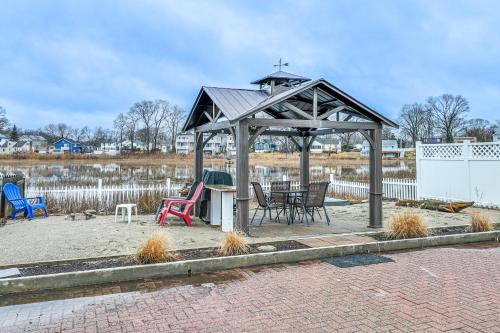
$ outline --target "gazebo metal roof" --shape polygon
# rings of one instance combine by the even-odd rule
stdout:
[[[261,89],[256,90],[212,87],[202,87],[195,103],[183,127],[183,131],[187,131],[193,128],[213,121],[213,117],[206,112],[216,108],[222,112],[218,119],[222,116],[231,122],[237,121],[254,115],[259,112],[264,112],[276,119],[314,119],[314,90],[316,90],[317,102],[317,119],[325,119],[338,112],[342,112],[348,116],[361,118],[359,120],[379,121],[388,126],[397,127],[398,125],[380,113],[372,109],[338,88],[324,79],[320,79],[302,84],[271,96],[267,90]]]

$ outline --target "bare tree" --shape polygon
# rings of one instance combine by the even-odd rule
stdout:
[[[56,126],[57,131],[57,135],[61,138],[64,138],[70,136],[72,129],[71,131],[71,127],[64,123],[58,123]]]
[[[119,149],[121,152],[122,147],[123,137],[127,129],[127,117],[122,113],[120,113],[114,121],[114,127],[117,133],[119,141]]]
[[[339,133],[338,136],[340,140],[342,146],[347,146],[351,145],[352,140],[354,137],[356,133],[355,131],[350,131],[343,133]]]
[[[408,104],[403,106],[400,112],[398,120],[400,127],[402,135],[410,138],[411,141],[414,147],[417,140],[421,140],[432,135],[432,116],[430,110],[426,108],[419,103],[414,103],[412,104]]]
[[[150,151],[151,131],[152,121],[153,123],[153,117],[155,113],[155,104],[151,101],[142,101],[142,102],[134,104],[130,111],[131,112],[137,115],[137,117],[141,120],[144,125],[144,136],[146,143],[146,149],[148,153]]]
[[[478,141],[482,142],[486,142],[491,141],[495,132],[495,126],[488,121],[484,119],[476,118],[478,119],[472,119],[467,121],[465,131],[465,135],[471,137],[476,137]]]
[[[127,114],[126,115],[126,129],[128,136],[128,137],[131,142],[131,150],[134,150],[134,145],[135,137],[137,129],[137,123],[139,120],[139,118],[132,108],[131,108]]]
[[[9,122],[7,116],[6,110],[2,107],[0,105],[0,131],[5,131],[7,128],[9,124]]]
[[[453,142],[453,137],[457,135],[460,131],[464,129],[465,121],[464,117],[466,116],[470,109],[468,101],[460,95],[444,94],[438,97],[429,97],[427,101],[426,108],[432,113],[436,129],[440,131],[447,142]]]
[[[169,103],[164,100],[156,100],[155,103],[155,112],[153,118],[153,126],[152,130],[153,140],[153,148],[156,149],[161,129],[165,123],[171,112]]]
[[[391,127],[385,126],[383,126],[382,133],[382,139],[385,140],[396,140],[396,137]]]
[[[171,141],[172,146],[175,146],[176,137],[182,122],[183,121],[185,116],[185,112],[182,108],[177,105],[175,105],[171,108],[171,112],[170,112],[166,122]]]

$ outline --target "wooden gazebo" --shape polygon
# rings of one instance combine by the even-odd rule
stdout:
[[[218,133],[232,134],[236,143],[236,194],[237,206],[236,229],[248,234],[249,208],[249,149],[259,135],[286,136],[297,146],[300,152],[300,184],[309,184],[309,153],[311,144],[317,136],[358,131],[371,144],[370,155],[369,226],[375,228],[382,227],[382,125],[397,127],[397,124],[355,99],[324,79],[313,80],[281,71],[279,71],[251,83],[259,85],[259,89],[243,89],[208,87],[202,87],[183,127],[183,132],[194,130],[195,142],[195,180],[201,180],[203,169],[203,146]],[[212,133],[204,138],[203,133]]]

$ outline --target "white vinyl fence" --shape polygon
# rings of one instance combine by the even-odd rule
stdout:
[[[168,179],[166,183],[158,184],[136,185],[103,186],[101,179],[96,186],[72,186],[50,187],[27,187],[27,196],[33,196],[41,194],[48,198],[51,202],[51,206],[67,206],[73,203],[85,202],[94,204],[108,209],[112,209],[116,203],[133,202],[137,202],[142,195],[147,194],[154,194],[160,196],[177,196],[179,190],[184,185],[177,183],[171,183]],[[416,199],[416,182],[412,179],[383,179],[384,198],[395,199]],[[330,178],[329,193],[332,195],[351,196],[358,198],[367,198],[369,191],[369,183],[349,181],[336,178],[331,175]],[[270,190],[270,182],[265,182],[261,184],[265,192]],[[291,180],[291,188],[297,188],[300,186],[300,182]],[[249,192],[253,198],[254,193],[253,189],[250,185]]]
[[[418,191],[418,198],[424,198],[437,199],[447,201],[474,201],[477,206],[500,208],[500,142],[480,143],[471,143],[467,141],[463,143],[451,144],[423,144],[417,143],[416,156]]]

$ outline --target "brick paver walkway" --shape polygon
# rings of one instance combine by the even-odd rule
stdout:
[[[283,265],[254,269],[235,270],[199,278],[189,278],[181,282],[153,281],[134,284],[134,290],[129,290],[130,286],[121,285],[99,290],[111,294],[91,297],[98,289],[90,289],[66,292],[72,299],[39,302],[30,304],[0,307],[0,332],[34,331],[39,332],[247,332],[299,332],[412,331],[500,332],[500,247],[488,248],[437,248],[411,252],[387,254],[394,262],[359,267],[341,268],[316,261],[293,265]]]

